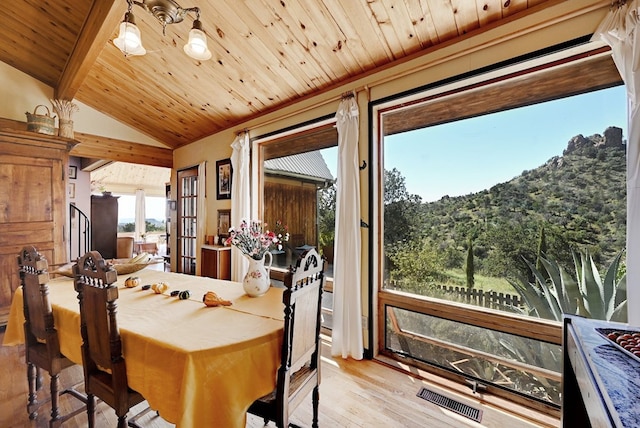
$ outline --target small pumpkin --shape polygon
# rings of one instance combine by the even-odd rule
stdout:
[[[164,283],[165,282],[161,282],[159,283],[154,283],[151,288],[156,294],[161,294],[168,290],[168,284]]]
[[[222,306],[229,306],[232,304],[231,301],[225,300],[219,297],[215,292],[212,291],[206,292],[203,297],[203,301],[205,305],[209,307]]]
[[[179,295],[178,293],[178,298],[181,300],[185,300],[189,299],[189,298],[191,294],[189,290],[183,290],[185,291],[180,291]]]
[[[139,277],[128,277],[125,281],[124,285],[128,288],[133,288],[139,285],[140,285],[141,281]]]

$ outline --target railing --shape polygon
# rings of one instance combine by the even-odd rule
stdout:
[[[69,250],[68,257],[69,261],[73,261],[90,250],[91,248],[91,226],[89,218],[79,209],[75,205],[71,204],[69,206],[69,217],[68,234]]]
[[[502,309],[505,307],[522,307],[524,303],[519,295],[512,295],[501,292],[491,291],[493,290],[486,291],[479,289],[455,286],[434,285],[434,288],[447,294],[457,296],[462,302],[494,309]]]
[[[521,308],[525,306],[525,303],[519,295],[513,295],[501,292],[492,291],[492,290],[487,291],[480,289],[457,286],[433,284],[429,286],[429,296],[434,297],[444,297],[443,294],[454,299],[448,298],[446,300],[452,300],[457,302],[470,304],[487,308],[511,311],[515,308]],[[401,284],[396,281],[389,281],[386,288],[390,290],[403,290]]]

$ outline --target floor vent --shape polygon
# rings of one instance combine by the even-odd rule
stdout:
[[[482,411],[478,409],[469,406],[465,404],[424,388],[422,388],[417,394],[417,396],[470,419],[479,423],[482,417]]]

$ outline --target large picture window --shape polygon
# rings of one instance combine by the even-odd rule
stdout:
[[[417,363],[500,395],[518,396],[525,402],[536,402],[555,407],[560,406],[561,340],[560,335],[563,312],[603,319],[626,321],[624,288],[626,224],[626,93],[607,53],[548,59],[546,63],[527,64],[428,89],[376,106],[380,168],[377,172],[380,216],[378,248],[379,353],[413,359]],[[600,301],[579,291],[594,287],[598,276],[607,291]]]

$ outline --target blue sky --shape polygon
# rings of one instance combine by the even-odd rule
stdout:
[[[608,126],[616,126],[623,129],[623,138],[627,139],[626,108],[626,97],[624,85],[550,102],[399,134],[385,138],[385,166],[387,170],[397,168],[405,178],[408,192],[420,195],[425,202],[435,201],[445,195],[458,196],[481,191],[499,183],[506,182],[528,170],[538,167],[554,156],[560,156],[571,138],[579,134],[586,136],[603,133]],[[337,146],[321,151],[333,176],[337,177]]]
[[[435,201],[445,195],[458,196],[477,192],[514,178],[526,170],[538,167],[554,156],[561,155],[571,137],[580,134],[587,136],[603,133],[608,126],[616,126],[623,129],[623,138],[627,139],[626,124],[626,98],[624,85],[613,88],[546,103],[390,136],[385,138],[385,169],[389,170],[396,167],[406,179],[407,190],[411,193],[421,195],[424,201]]]

